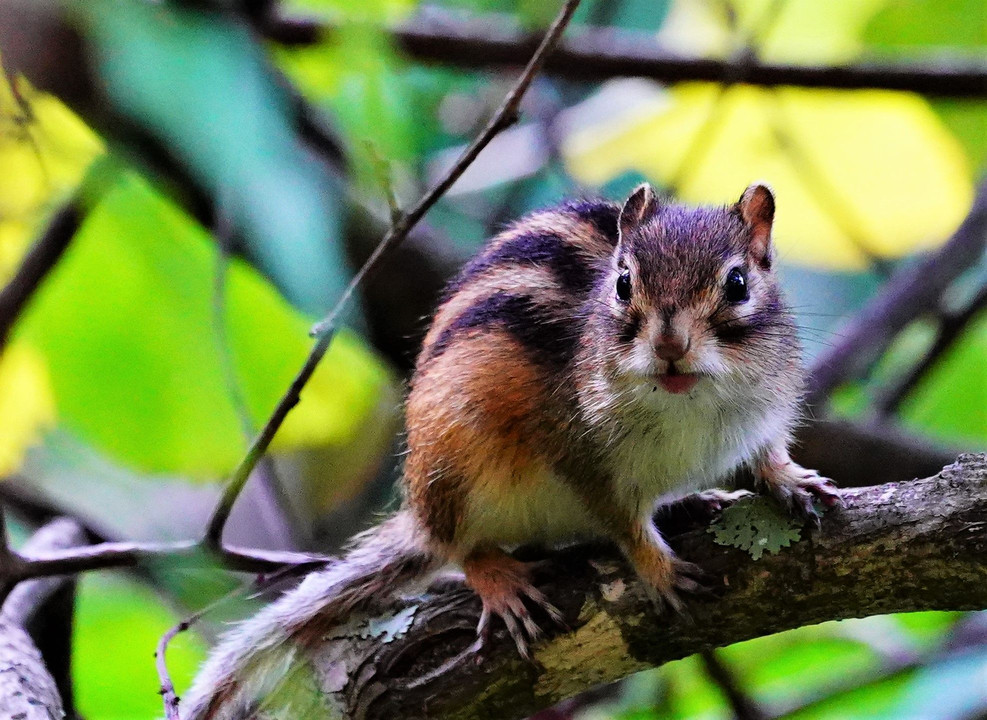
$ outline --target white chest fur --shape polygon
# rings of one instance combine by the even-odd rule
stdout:
[[[710,487],[761,450],[775,438],[784,436],[792,421],[792,411],[786,407],[775,407],[765,400],[765,393],[740,383],[725,390],[722,385],[714,388],[710,379],[701,379],[693,390],[684,394],[671,394],[649,385],[633,386],[613,430],[610,456],[617,486],[649,504],[660,498],[673,499],[703,487]]]

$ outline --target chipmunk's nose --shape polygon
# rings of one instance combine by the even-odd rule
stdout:
[[[657,357],[670,363],[681,359],[688,351],[691,344],[691,338],[675,334],[662,333],[659,337],[654,346],[655,353]]]

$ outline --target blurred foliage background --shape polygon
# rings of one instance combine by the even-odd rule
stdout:
[[[488,28],[542,28],[558,8],[545,0],[290,0],[280,10],[308,14],[332,29],[304,42],[265,40],[244,18],[264,4],[244,1],[35,0],[36,25],[10,25],[19,3],[0,3],[0,58],[6,61],[42,36],[48,44],[34,83],[11,68],[0,88],[0,275],[6,282],[58,207],[74,197],[86,214],[71,245],[15,327],[0,357],[0,469],[4,495],[20,513],[13,531],[26,537],[33,507],[51,507],[78,517],[106,538],[175,539],[197,536],[226,477],[306,356],[310,323],[327,310],[385,226],[389,194],[408,205],[441,173],[497,107],[514,74],[416,61],[390,31],[396,24],[486,18]],[[504,222],[573,194],[619,197],[644,178],[687,202],[731,202],[755,178],[771,181],[779,201],[776,233],[781,269],[810,361],[896,269],[944,242],[964,217],[987,164],[987,100],[930,98],[908,92],[754,87],[693,82],[667,85],[629,77],[586,83],[547,75],[537,80],[524,105],[523,121],[496,138],[367,291],[274,443],[274,462],[259,469],[233,514],[229,539],[261,547],[333,549],[389,500],[396,467],[402,384],[440,281]],[[987,717],[987,615],[924,613],[826,624],[732,646],[720,654],[744,690],[775,717]],[[570,34],[587,25],[621,28],[693,56],[729,57],[743,51],[767,62],[839,65],[866,59],[985,58],[987,6],[979,0],[584,0]],[[73,645],[77,710],[90,719],[137,720],[161,714],[151,651],[164,629],[233,586],[221,571],[170,573],[151,567],[134,574],[88,574],[81,583]],[[840,388],[830,410],[865,423],[897,425],[957,449],[987,448],[987,318],[981,313],[892,412],[876,412],[874,400],[934,342],[935,325],[923,320],[906,329],[866,379]],[[556,711],[581,718],[726,718],[733,712],[700,658],[687,658]],[[239,605],[177,641],[168,659],[180,690],[224,621],[250,610]],[[959,308],[984,286],[987,267],[982,261],[955,284],[943,305]],[[74,41],[46,33],[55,16],[68,19]]]

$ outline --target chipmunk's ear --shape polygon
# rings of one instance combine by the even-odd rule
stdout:
[[[749,250],[756,261],[764,268],[769,268],[772,260],[771,233],[775,210],[775,198],[770,186],[765,183],[754,183],[746,189],[734,208],[750,231],[750,241]]]
[[[659,209],[659,201],[651,185],[647,183],[643,183],[634,190],[624,204],[619,217],[619,230],[621,239],[641,225],[651,219]]]

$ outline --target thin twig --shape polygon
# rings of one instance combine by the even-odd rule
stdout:
[[[8,596],[15,588],[17,582],[13,575],[13,571],[17,566],[17,560],[10,547],[6,521],[5,507],[0,502],[0,603],[5,602]]]
[[[216,246],[216,256],[213,280],[212,311],[213,331],[226,391],[240,424],[244,442],[248,444],[256,432],[256,425],[252,416],[236,370],[235,354],[226,319],[227,300],[227,281],[234,230],[228,208],[228,200],[221,192],[216,203],[216,217],[213,234]],[[260,460],[258,476],[263,494],[258,499],[262,514],[283,543],[294,549],[300,546],[298,535],[298,519],[292,511],[292,506],[272,460],[268,455]]]
[[[410,231],[461,175],[496,135],[516,121],[521,100],[570,20],[580,0],[567,0],[518,80],[485,128],[439,182],[406,214],[392,226],[365,263],[354,276],[327,317],[312,330],[317,340],[304,364],[230,479],[208,525],[205,542],[209,547],[220,547],[224,527],[235,502],[256,464],[264,454],[287,415],[299,401],[301,392],[330,345],[341,313],[357,288],[374,270],[381,259],[404,240]]]
[[[987,64],[975,58],[938,58],[927,61],[864,62],[835,66],[757,62],[745,57],[719,59],[684,55],[659,46],[652,34],[611,28],[580,28],[578,33],[567,38],[545,64],[545,72],[566,79],[597,82],[619,77],[643,77],[669,83],[695,81],[721,82],[730,76],[738,83],[762,86],[795,86],[815,88],[904,90],[939,97],[987,97]],[[519,66],[529,57],[535,41],[531,35],[513,26],[509,18],[489,16],[465,20],[453,15],[431,10],[425,15],[391,29],[395,43],[411,58],[485,70]],[[257,29],[268,38],[286,45],[308,45],[321,42],[337,29],[332,24],[318,18],[272,13]]]
[[[733,673],[718,656],[715,650],[709,649],[700,653],[707,675],[720,689],[733,710],[736,720],[766,720],[767,715],[754,700],[744,692]]]
[[[160,690],[165,705],[166,719],[171,720],[179,720],[178,708],[180,700],[167,668],[166,655],[168,645],[178,635],[188,630],[196,624],[206,615],[227,602],[250,591],[257,591],[268,588],[278,582],[300,572],[300,567],[285,567],[272,574],[255,578],[241,584],[187,617],[166,631],[159,640],[155,653],[155,664],[159,678]]]
[[[159,640],[155,653],[155,665],[159,677],[160,687],[159,691],[163,700],[167,720],[180,720],[179,707],[179,698],[167,669],[166,658],[167,644],[177,635],[190,627],[188,620],[184,620],[168,630]]]
[[[5,511],[4,506],[0,503],[0,574],[4,574],[5,569],[7,566],[11,557],[11,553],[7,528]]]
[[[12,555],[9,577],[16,581],[45,576],[77,573],[85,571],[122,567],[132,567],[152,563],[160,567],[192,568],[221,566],[230,570],[244,572],[273,572],[286,566],[314,568],[325,564],[330,558],[319,555],[291,552],[263,550],[225,546],[217,551],[206,550],[200,543],[192,541],[158,543],[124,542],[105,543],[79,548],[50,551],[40,555],[23,556],[16,554]]]
[[[921,381],[960,337],[964,331],[987,307],[987,286],[985,286],[961,309],[953,313],[941,317],[935,340],[923,357],[899,381],[883,391],[874,402],[874,410],[878,418],[885,418],[895,413],[904,401]]]
[[[60,208],[50,220],[44,232],[27,253],[17,271],[0,293],[0,349],[4,346],[11,330],[26,305],[43,280],[61,257],[80,225],[83,213],[78,200],[72,200]]]

